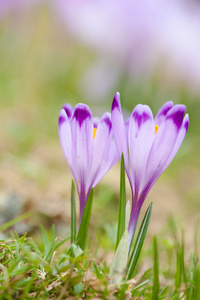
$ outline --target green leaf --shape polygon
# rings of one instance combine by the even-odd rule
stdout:
[[[193,252],[191,249],[190,256],[190,284],[189,295],[191,300],[193,296],[194,284],[193,286],[194,274],[194,261],[193,256]]]
[[[116,246],[116,250],[125,230],[125,226],[126,204],[126,197],[125,178],[125,172],[124,161],[123,152],[122,154],[121,161],[120,180],[120,195],[119,204],[118,223],[118,228]]]
[[[85,285],[80,282],[75,285],[74,286],[74,291],[76,295],[77,295],[81,294],[84,290]]]
[[[83,250],[78,246],[74,244],[72,244],[71,247],[72,252],[73,256],[74,257],[78,257],[82,255],[83,254]]]
[[[53,225],[51,229],[49,239],[45,230],[41,225],[40,227],[41,231],[44,245],[44,253],[43,258],[50,263],[52,259],[54,251],[55,251],[56,244],[55,241],[55,225]]]
[[[146,212],[141,225],[136,239],[135,244],[132,251],[128,264],[127,279],[128,280],[132,278],[133,272],[137,262],[143,245],[147,231],[151,215],[153,202],[151,202]]]
[[[57,245],[56,243],[55,250],[57,249],[68,240],[69,240],[71,236],[69,236],[67,237],[59,242]]]
[[[181,253],[180,248],[177,248],[177,253],[176,257],[177,255],[176,262],[176,267],[175,280],[175,284],[177,291],[180,288],[181,284]]]
[[[93,188],[92,188],[88,197],[83,214],[77,237],[77,245],[83,250],[85,249],[89,224],[91,213],[93,201]]]
[[[128,200],[126,204],[126,209],[125,224],[125,228],[128,229],[128,227],[130,219],[130,215],[131,211],[130,206],[130,201]]]
[[[117,249],[114,256],[111,266],[109,274],[110,279],[110,283],[114,283],[117,284],[121,282],[123,278],[123,274],[125,273],[125,269],[127,265],[128,255],[128,230],[126,230],[123,235],[120,241]]]
[[[19,216],[12,220],[0,226],[0,231],[1,231],[5,230],[19,222],[29,217],[33,214],[33,211],[29,211],[31,212],[28,212],[20,216]]]
[[[3,277],[4,283],[4,285],[7,289],[9,286],[9,273],[7,267],[6,267],[2,264],[0,262],[0,268],[4,275]]]
[[[41,224],[40,228],[42,236],[44,248],[44,257],[46,256],[48,251],[49,241],[47,234],[43,226]]]
[[[71,243],[73,243],[75,241],[76,237],[76,213],[75,196],[75,185],[73,180],[72,179],[71,192]]]
[[[154,256],[154,260],[153,277],[153,285],[152,300],[158,300],[159,292],[159,270],[158,253],[157,240],[155,236],[154,237],[153,242]]]

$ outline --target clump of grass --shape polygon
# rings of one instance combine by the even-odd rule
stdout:
[[[159,299],[200,299],[200,269],[197,239],[197,228],[195,235],[195,247],[190,256],[190,262],[187,263],[185,257],[185,250],[183,234],[180,243],[178,236],[174,220],[170,217],[169,226],[173,239],[174,260],[171,273],[165,274],[163,280],[163,272],[159,268],[159,239],[154,236],[153,243],[153,248],[152,267],[141,274],[138,269],[134,271],[135,277],[130,280],[124,279],[120,284],[111,284],[108,276],[110,268],[106,264],[93,257],[89,249],[83,250],[75,243],[69,244],[70,236],[62,240],[56,238],[55,231],[54,225],[48,233],[42,226],[39,242],[37,243],[30,237],[26,235],[19,237],[16,233],[12,234],[12,239],[0,240],[0,295],[1,299],[27,299],[31,298],[48,299],[82,299],[150,299],[154,300]],[[158,279],[162,276],[162,280]]]
[[[110,295],[121,293],[124,289],[124,294],[128,293],[125,289],[113,285],[109,285],[108,276],[109,269],[105,263],[101,264],[91,258],[88,251],[83,252],[80,247],[73,243],[69,246],[65,246],[65,242],[70,239],[70,236],[61,241],[57,240],[55,236],[55,230],[54,225],[49,233],[41,226],[41,235],[42,243],[40,247],[35,243],[33,239],[24,235],[21,237],[17,236],[13,239],[7,240],[1,240],[0,251],[0,297],[3,299],[26,299],[39,297],[41,299],[63,299],[80,296],[87,298],[92,298],[97,297],[104,298]]]

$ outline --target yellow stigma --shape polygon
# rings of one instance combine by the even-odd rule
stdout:
[[[97,128],[94,128],[93,131],[93,139],[95,139]]]
[[[157,132],[158,131],[159,127],[158,125],[155,125],[155,136]]]

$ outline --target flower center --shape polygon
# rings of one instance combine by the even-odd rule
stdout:
[[[158,131],[159,127],[158,125],[155,125],[155,136],[157,132]]]
[[[93,139],[95,139],[97,128],[94,128],[93,131]]]

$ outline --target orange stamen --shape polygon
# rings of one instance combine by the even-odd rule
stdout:
[[[93,131],[93,139],[95,139],[97,128],[94,128]]]
[[[158,125],[155,125],[155,136],[157,132],[158,131],[159,127]]]

